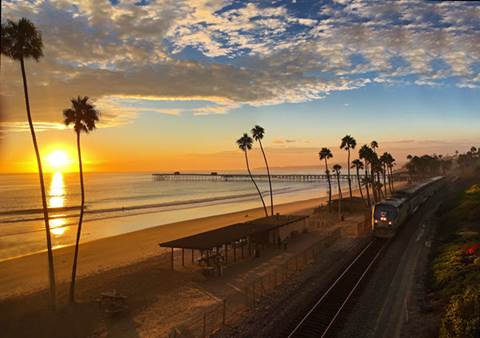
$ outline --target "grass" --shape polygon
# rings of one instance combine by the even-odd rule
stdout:
[[[446,203],[442,208],[443,212],[440,216],[442,220],[438,230],[438,242],[431,265],[430,288],[436,300],[444,310],[440,330],[440,337],[480,337],[480,331],[480,202],[480,184],[473,184],[465,190]]]

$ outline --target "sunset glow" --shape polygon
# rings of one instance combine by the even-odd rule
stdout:
[[[97,131],[82,139],[91,162],[85,164],[85,171],[239,170],[244,166],[232,138],[257,123],[269,129],[264,145],[269,151],[272,166],[318,166],[315,154],[320,146],[338,147],[338,138],[347,133],[355,135],[359,143],[369,143],[374,129],[376,139],[402,163],[408,153],[454,154],[456,150],[464,151],[477,142],[480,125],[479,64],[478,38],[479,20],[469,19],[479,8],[475,3],[431,2],[359,2],[333,1],[313,1],[237,2],[230,6],[223,2],[179,1],[172,12],[168,3],[108,1],[75,4],[67,2],[35,2],[27,6],[15,1],[4,2],[2,16],[16,18],[22,16],[32,19],[46,40],[42,63],[31,63],[31,100],[42,153],[59,140],[74,147],[75,141],[71,127],[64,127],[61,113],[78,94],[90,97],[102,115]],[[36,171],[23,103],[23,94],[17,64],[7,57],[2,62],[2,82],[8,83],[8,95],[4,95],[4,140],[0,163],[0,172]],[[78,45],[88,45],[94,41],[99,48],[86,49],[71,48],[72,28]],[[50,163],[65,169],[60,157]],[[261,155],[251,163],[253,167],[261,166]],[[128,17],[132,18],[127,26],[123,20]],[[102,34],[107,26],[111,34]]]
[[[340,337],[477,337],[480,332],[480,269],[480,88],[480,0],[318,0],[141,0],[135,1],[1,0],[0,127],[0,338],[63,337]]]
[[[49,152],[45,159],[46,159],[47,171],[55,172],[56,173],[63,172],[71,170],[72,161],[71,157],[66,150],[60,149],[56,149]]]
[[[49,192],[50,197],[48,203],[50,208],[60,208],[65,206],[65,189],[63,177],[62,173],[58,171],[53,174],[50,185]],[[67,228],[63,226],[67,223],[65,218],[63,218],[64,214],[60,213],[54,213],[50,215],[51,219],[50,218],[51,233],[57,236],[60,236],[64,234]],[[64,155],[66,160],[66,155],[61,152],[54,152],[55,158],[55,164],[59,164]],[[68,162],[65,160],[64,165]]]

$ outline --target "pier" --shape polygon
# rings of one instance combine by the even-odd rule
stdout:
[[[249,181],[251,177],[247,174],[222,174],[214,172],[209,174],[195,173],[184,173],[177,172],[173,173],[156,173],[152,174],[154,181],[217,181],[228,182]],[[327,174],[271,174],[271,180],[279,182],[302,182],[311,183],[327,181]],[[254,174],[253,177],[256,181],[268,181],[268,175],[264,174]],[[399,181],[403,181],[408,178],[403,175],[394,175],[394,180]],[[344,181],[348,181],[348,175],[344,174],[340,174],[340,180]],[[332,182],[336,181],[336,175],[330,175]],[[351,175],[352,182],[356,182],[356,175]],[[361,175],[361,179],[365,178]]]

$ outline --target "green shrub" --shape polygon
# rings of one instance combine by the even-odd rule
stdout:
[[[453,296],[450,301],[446,309],[446,311],[441,323],[440,332],[440,337],[449,338],[466,338],[470,337],[475,338],[480,337],[480,288],[476,286],[465,289],[463,294]]]

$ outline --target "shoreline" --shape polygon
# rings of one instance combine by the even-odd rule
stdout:
[[[77,273],[77,280],[97,273],[128,266],[145,261],[150,258],[163,256],[169,249],[159,247],[159,243],[176,239],[181,237],[224,227],[232,224],[239,223],[265,216],[263,207],[255,208],[164,224],[85,242],[80,243]],[[48,288],[48,269],[47,250],[42,251],[0,261],[0,301],[10,298],[40,291]],[[71,267],[73,259],[74,245],[67,245],[53,250],[55,272],[57,286],[70,281]],[[275,205],[275,213],[286,214],[311,214],[315,208],[328,202],[328,196],[307,199],[283,203]],[[352,189],[353,197],[361,197],[358,189]],[[395,186],[397,189],[403,186],[406,182],[396,182]],[[333,193],[332,199],[338,198],[338,194]],[[344,190],[344,194],[349,192]]]
[[[173,226],[185,223],[208,218],[222,217],[239,213],[255,212],[259,210],[263,210],[263,208],[259,207],[233,211],[226,211],[223,213],[203,216],[152,225],[144,228],[134,229],[129,231],[100,237],[92,239],[82,239],[81,244],[82,245],[100,240],[105,240],[119,236],[126,235],[136,232],[166,226]],[[92,214],[116,211],[129,211],[139,209],[152,209],[159,206],[180,205],[191,204],[191,201],[185,201],[183,202],[169,202],[157,204],[151,204],[136,206],[113,208],[98,210],[91,210],[84,213]],[[38,250],[4,258],[0,258],[0,263],[47,252],[46,248]],[[123,215],[119,216],[109,216],[102,218],[88,220],[88,222],[96,222],[100,220],[104,220],[114,218],[122,218],[154,213],[160,213],[161,211],[153,212],[149,211],[144,213]],[[275,208],[280,207],[286,204],[301,203],[310,200],[329,198],[326,196],[315,198],[305,198],[281,203],[275,206]],[[75,246],[73,240],[72,243],[56,245],[53,249],[54,253],[58,250]],[[80,207],[60,207],[62,208],[49,209],[49,212],[69,210],[73,208],[78,209]],[[79,215],[73,214],[60,217],[64,219],[71,218],[77,218]],[[62,228],[77,226],[76,222],[63,225]],[[38,229],[25,232],[27,233],[36,232],[44,232],[44,229]],[[6,234],[6,236],[12,236],[23,235],[21,233]],[[237,195],[240,199],[244,197],[257,194],[249,194],[243,195]],[[217,200],[217,197],[205,199],[206,202]],[[36,219],[28,219],[27,221],[36,220],[43,220],[43,217]],[[13,222],[21,222],[26,220],[21,219]],[[237,222],[245,221],[243,218]],[[161,219],[161,213],[157,216]],[[203,207],[202,204],[196,207]],[[88,233],[88,229],[83,231]],[[172,211],[168,209],[164,211]],[[177,211],[183,210],[179,208]],[[262,215],[257,216],[262,218]],[[209,206],[215,206],[213,204]],[[51,220],[55,218],[51,217]]]
[[[81,278],[98,272],[132,264],[165,253],[166,249],[158,247],[159,243],[175,239],[184,236],[202,232],[261,217],[264,215],[263,207],[230,213],[165,224],[104,238],[98,239],[80,244],[80,249],[77,276]],[[46,249],[45,251],[33,253],[0,261],[0,299],[22,294],[34,292],[46,288],[48,284]],[[61,284],[69,280],[74,246],[71,245],[53,249],[57,284]],[[310,199],[284,203],[275,206],[276,212],[283,214],[292,213],[310,212],[314,208],[329,200],[327,196]]]

